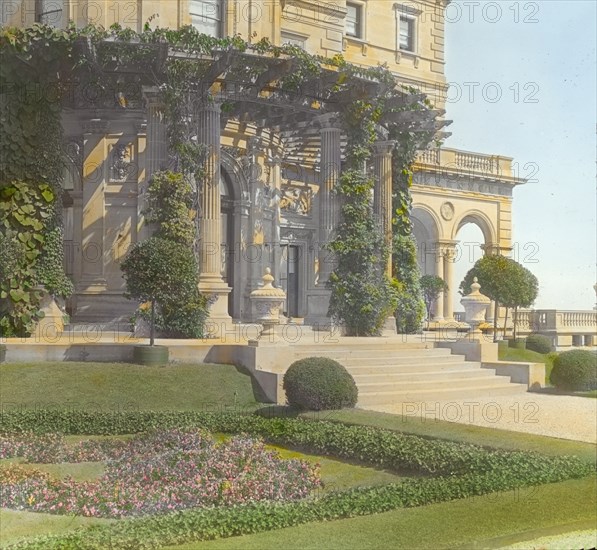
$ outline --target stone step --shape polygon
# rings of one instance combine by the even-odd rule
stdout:
[[[361,374],[355,374],[351,373],[358,387],[364,384],[375,383],[386,383],[390,384],[395,383],[427,381],[432,381],[435,383],[443,383],[447,380],[451,381],[457,379],[485,379],[495,377],[495,370],[491,369],[471,368],[467,369],[463,367],[458,369],[438,371],[430,371],[421,373],[409,372],[400,372]]]
[[[360,350],[334,349],[323,349],[295,350],[295,354],[298,358],[323,356],[333,358],[337,358],[338,360],[349,359],[387,358],[396,358],[417,359],[428,357],[450,357],[450,349],[446,348],[430,348],[432,349],[413,350],[409,349],[403,350],[388,350],[382,349]]]
[[[461,355],[447,355],[443,356],[418,356],[396,357],[380,357],[374,356],[362,358],[349,357],[347,358],[333,358],[347,368],[363,365],[384,367],[385,366],[401,366],[403,365],[417,367],[432,364],[447,364],[465,361],[465,356]]]
[[[408,380],[371,382],[363,383],[359,382],[357,385],[360,393],[367,394],[372,392],[376,393],[380,392],[391,391],[433,390],[438,388],[438,380],[434,379],[426,380]],[[449,387],[459,387],[467,389],[495,387],[499,387],[510,383],[510,377],[491,376],[487,377],[483,375],[476,377],[454,377],[449,380]]]
[[[357,366],[346,366],[348,372],[353,376],[369,374],[410,374],[415,375],[436,372],[440,371],[452,373],[462,370],[476,370],[481,368],[481,363],[477,362],[468,362],[460,360],[461,361],[449,361],[435,362],[423,364],[415,364],[377,365],[361,364]]]
[[[390,391],[363,393],[359,393],[357,406],[365,409],[369,405],[391,404],[406,403],[415,403],[424,402],[428,404],[438,402],[471,400],[488,398],[506,395],[513,395],[522,394],[527,391],[527,386],[523,384],[506,383],[501,385],[470,388],[469,386],[459,387],[451,387],[444,389],[419,390],[401,391]]]

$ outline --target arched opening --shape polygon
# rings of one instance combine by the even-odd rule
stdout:
[[[221,273],[224,280],[232,290],[228,300],[228,312],[231,317],[235,318],[234,303],[235,305],[234,295],[235,291],[234,276],[234,269],[237,262],[235,260],[235,235],[234,212],[234,187],[229,174],[225,168],[221,168],[220,186],[221,202],[221,248],[222,252],[221,257],[222,262]]]
[[[411,216],[411,220],[413,224],[413,234],[416,240],[417,246],[417,257],[421,275],[435,275],[437,267],[437,244],[439,237],[438,224],[430,212],[420,207],[415,206],[412,211]]]
[[[464,311],[464,309],[460,302],[462,296],[459,292],[460,285],[466,274],[484,254],[485,237],[479,225],[473,221],[467,221],[461,224],[456,234],[456,239],[458,242],[454,266],[454,283],[451,295],[455,312]],[[464,294],[469,293],[470,289],[466,289]]]

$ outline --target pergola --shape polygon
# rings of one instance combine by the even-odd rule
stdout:
[[[445,135],[440,131],[449,121],[439,120],[445,111],[429,108],[424,95],[401,87],[387,79],[377,78],[373,70],[335,64],[320,58],[308,71],[301,73],[301,58],[296,55],[232,48],[213,49],[210,54],[190,52],[162,43],[123,42],[109,39],[92,45],[90,40],[79,42],[79,50],[103,76],[114,81],[132,83],[138,89],[137,100],[130,100],[130,107],[142,108],[145,99],[147,112],[146,178],[168,165],[167,122],[164,117],[163,87],[167,84],[167,62],[181,62],[193,67],[195,78],[186,82],[184,91],[188,102],[186,115],[197,135],[192,137],[208,151],[205,167],[206,174],[200,200],[200,289],[216,298],[211,310],[211,318],[216,321],[228,322],[227,297],[230,290],[221,275],[221,205],[220,188],[221,132],[229,121],[251,125],[279,136],[284,162],[319,170],[319,246],[327,244],[339,220],[339,207],[332,198],[332,191],[338,180],[346,139],[340,116],[356,100],[383,98],[383,114],[377,129],[378,139],[374,147],[375,196],[374,207],[386,235],[391,239],[392,201],[392,154],[397,142],[388,140],[389,135],[410,134],[418,139],[418,148],[424,148],[434,139]],[[324,289],[331,270],[328,262],[320,261],[319,284]],[[104,107],[115,107],[114,98],[104,98]],[[124,52],[137,52],[137,62],[132,55],[120,56]],[[76,98],[71,106],[77,108]]]

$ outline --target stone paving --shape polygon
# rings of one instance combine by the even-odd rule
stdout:
[[[374,411],[424,418],[430,421],[437,420],[488,427],[593,443],[597,443],[597,399],[585,397],[550,395],[529,392],[512,396],[497,396],[489,398],[430,402],[409,402],[372,406],[367,408]]]

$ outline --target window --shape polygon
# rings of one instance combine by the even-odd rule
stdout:
[[[357,38],[363,38],[362,11],[362,6],[357,4],[347,3],[347,11],[345,31],[346,35]]]
[[[60,27],[62,22],[63,2],[62,0],[36,0],[35,5],[35,22],[42,24],[46,24],[51,26]]]
[[[414,30],[415,32],[415,21],[412,17],[404,16],[400,16],[399,23],[399,48],[404,51],[415,52]]]
[[[222,2],[219,0],[190,0],[190,6],[191,24],[200,32],[215,37],[220,37],[222,34]]]
[[[300,35],[289,33],[282,31],[281,36],[281,44],[289,44],[297,46],[305,50],[306,45],[306,41],[307,37]]]

